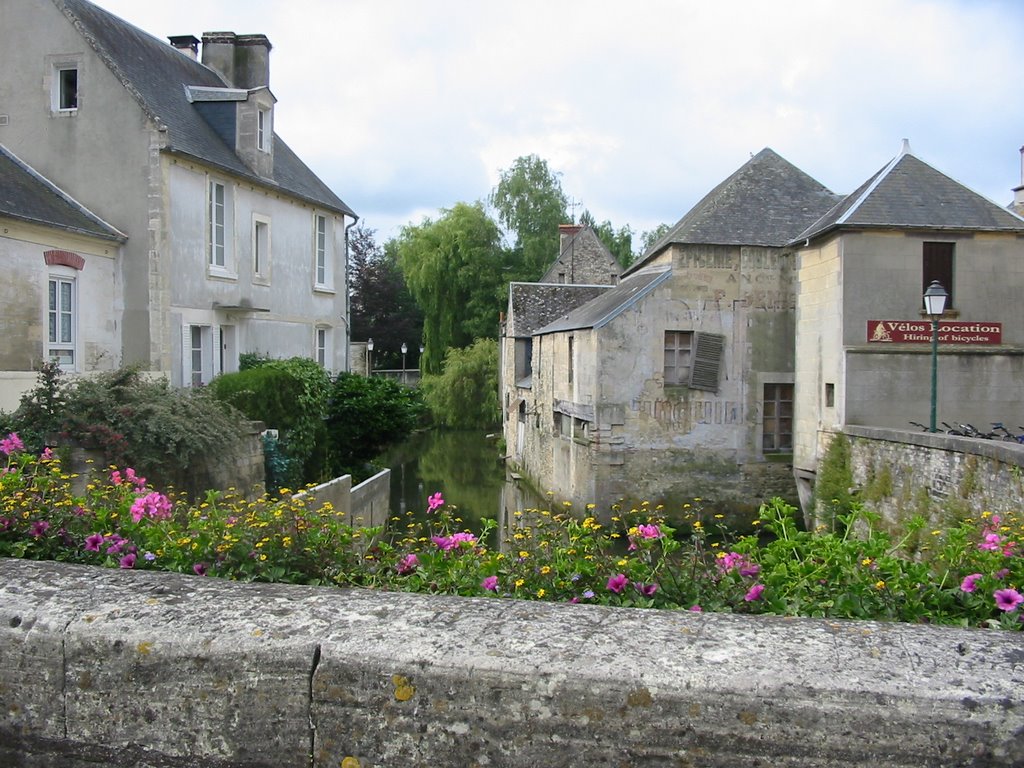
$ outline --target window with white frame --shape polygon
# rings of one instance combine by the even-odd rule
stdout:
[[[264,278],[269,276],[271,244],[270,219],[254,213],[253,218],[252,249],[253,261],[252,268],[255,277]]]
[[[77,331],[76,286],[75,280],[67,277],[51,276],[48,281],[48,322],[47,358],[55,362],[64,370],[75,370],[76,356],[75,352]]]
[[[270,111],[266,109],[260,108],[257,111],[257,148],[261,151],[270,152],[270,138],[271,134],[270,117]]]
[[[194,387],[207,384],[221,371],[222,365],[220,327],[203,324],[187,324],[182,327],[182,376],[183,386]]]
[[[330,338],[329,328],[322,326],[318,326],[315,330],[315,358],[317,362],[321,367],[328,368],[329,358],[328,359],[329,347],[329,336]]]
[[[79,103],[79,71],[77,63],[70,62],[55,64],[52,76],[51,97],[53,111],[58,112],[70,113],[78,109]]]
[[[210,179],[209,185],[208,201],[209,205],[208,220],[209,224],[208,235],[208,262],[211,267],[225,269],[227,265],[226,249],[226,187],[223,183]]]
[[[326,216],[317,214],[314,219],[315,286],[321,288],[329,288],[332,277],[330,266],[330,255],[328,247],[328,220]]]

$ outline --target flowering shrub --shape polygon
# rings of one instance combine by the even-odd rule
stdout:
[[[73,496],[59,460],[48,452],[38,457],[25,452],[16,434],[0,439],[0,535],[0,555],[103,565],[125,569],[158,569],[241,580],[372,587],[423,592],[673,609],[893,620],[1021,629],[1024,605],[1021,519],[987,513],[949,529],[931,531],[930,541],[912,556],[877,526],[877,517],[854,503],[837,533],[799,531],[793,508],[778,500],[763,506],[758,524],[766,531],[760,536],[732,537],[720,528],[721,516],[708,516],[698,507],[684,506],[686,532],[668,526],[661,509],[644,504],[627,512],[616,509],[608,525],[599,522],[591,505],[578,517],[569,506],[517,512],[495,548],[497,522],[488,519],[477,533],[465,530],[456,510],[438,494],[431,495],[426,519],[393,517],[388,528],[352,528],[328,505],[314,506],[307,496],[245,500],[235,495],[210,493],[200,504],[183,504],[154,489],[131,468],[111,469],[93,478],[82,497]],[[923,522],[917,520],[907,538],[919,533]]]

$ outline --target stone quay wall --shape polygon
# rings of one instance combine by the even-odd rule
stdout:
[[[391,766],[485,766],[708,767],[761,766],[819,767],[1024,766],[1024,654],[1019,633],[878,623],[707,614],[228,582],[212,578],[0,559],[0,765],[32,768],[145,767],[364,768]]]
[[[847,426],[843,430],[850,442],[850,461],[855,487],[868,506],[880,513],[885,521],[900,532],[913,515],[921,514],[934,526],[940,527],[984,511],[996,513],[1021,510],[1024,505],[1024,445],[1013,442],[871,427]]]

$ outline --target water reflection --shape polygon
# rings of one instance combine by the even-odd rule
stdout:
[[[519,484],[506,476],[506,470],[496,437],[477,431],[432,430],[413,435],[410,439],[388,452],[382,462],[391,469],[390,513],[406,520],[406,513],[411,511],[416,519],[424,519],[429,496],[440,490],[446,502],[457,507],[459,516],[469,530],[478,531],[483,518],[497,519],[500,530],[506,527],[508,517],[514,510],[538,506],[542,502]]]

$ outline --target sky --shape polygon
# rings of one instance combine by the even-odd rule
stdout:
[[[597,219],[638,233],[675,222],[716,185],[764,147],[771,148],[836,193],[849,193],[898,154],[905,137],[917,157],[1003,206],[1021,183],[1024,105],[1019,82],[1024,6],[1019,0],[634,0],[515,0],[210,0],[174,3],[93,0],[156,37],[217,31],[267,35],[272,45],[270,87],[276,97],[275,130],[383,241],[457,203],[484,200],[519,156],[536,154],[556,173],[577,217],[585,208]]]

